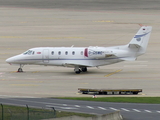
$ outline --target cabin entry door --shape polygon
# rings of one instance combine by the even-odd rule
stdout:
[[[43,57],[43,62],[45,63],[49,63],[49,50],[48,49],[44,49],[43,52],[42,59]]]

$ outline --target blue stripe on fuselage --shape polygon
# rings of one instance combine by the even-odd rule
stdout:
[[[30,61],[37,60],[41,60],[42,61],[47,60],[51,61],[58,60],[102,60],[115,59],[128,58],[126,57],[128,56],[124,57],[111,58],[97,59],[23,59],[19,60],[19,61],[23,60],[21,61],[30,60]]]

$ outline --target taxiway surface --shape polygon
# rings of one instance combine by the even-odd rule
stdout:
[[[117,2],[117,0],[99,0],[97,3],[96,0],[68,0],[68,3],[64,0],[48,0],[44,1],[40,0],[31,0],[27,1],[15,0],[16,1],[6,0],[0,3],[0,17],[1,15],[0,24],[0,53],[1,57],[0,62],[0,92],[1,96],[27,96],[25,97],[34,96],[39,97],[72,96],[83,96],[77,93],[78,88],[115,89],[125,89],[129,88],[136,89],[143,89],[143,93],[137,96],[160,96],[160,89],[159,85],[160,79],[160,63],[159,65],[160,55],[159,49],[160,43],[159,39],[160,23],[160,2],[157,0],[138,0],[130,1],[122,0]],[[95,68],[89,68],[87,73],[82,73],[78,75],[74,73],[73,69],[68,68],[48,66],[49,67],[41,66],[24,66],[24,73],[18,73],[16,72],[19,66],[10,66],[4,61],[8,58],[17,54],[24,52],[30,48],[37,47],[55,47],[60,46],[64,47],[75,46],[110,46],[127,44],[133,37],[140,27],[138,24],[149,25],[153,26],[153,29],[146,54],[140,57],[134,62],[124,62],[112,65],[100,67],[99,69]],[[118,70],[121,72],[114,72]]]

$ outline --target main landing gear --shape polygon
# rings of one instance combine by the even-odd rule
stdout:
[[[20,64],[20,67],[17,72],[23,72],[23,69],[22,69],[24,65]]]
[[[78,68],[80,67],[75,67],[74,71],[75,71],[76,74],[80,74],[82,72],[87,72],[87,67]]]

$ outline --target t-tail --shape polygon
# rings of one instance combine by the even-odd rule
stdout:
[[[150,26],[142,26],[136,34],[132,39],[128,45],[129,49],[134,52],[136,52],[136,56],[137,56],[141,55],[145,53],[148,45],[148,43],[152,29],[152,27]]]

